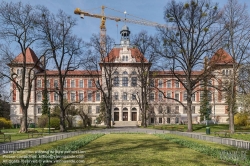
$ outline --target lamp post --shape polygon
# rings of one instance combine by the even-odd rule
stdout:
[[[49,107],[47,108],[49,109],[48,113],[49,121],[49,126],[48,124],[49,128],[49,135],[50,133],[50,103],[48,103]]]

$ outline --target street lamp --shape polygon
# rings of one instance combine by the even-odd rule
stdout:
[[[49,128],[49,135],[50,133],[50,103],[48,103],[49,107],[47,108],[49,109],[48,112],[49,122],[49,126],[48,124]]]

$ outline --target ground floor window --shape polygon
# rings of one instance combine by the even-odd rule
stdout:
[[[170,123],[170,118],[167,118],[167,123]]]
[[[162,123],[162,118],[159,118],[159,123]]]
[[[155,123],[154,122],[154,118],[151,118],[151,124]]]

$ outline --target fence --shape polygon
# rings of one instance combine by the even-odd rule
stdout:
[[[226,145],[234,146],[238,148],[242,148],[245,149],[250,150],[250,142],[248,141],[238,140],[230,138],[225,138],[217,137],[206,135],[204,135],[196,133],[181,132],[175,131],[170,131],[170,133],[178,135],[184,136],[201,140],[203,140],[207,141],[221,144]]]
[[[9,153],[13,151],[20,150],[20,149],[24,149],[39,145],[48,143],[67,138],[79,135],[85,133],[83,132],[69,132],[71,133],[59,134],[50,136],[46,136],[41,138],[37,138],[25,140],[21,140],[19,141],[2,144],[0,144],[0,154]]]

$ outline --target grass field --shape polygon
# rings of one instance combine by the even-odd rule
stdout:
[[[207,165],[212,166],[227,166],[231,164],[218,160],[195,151],[181,146],[163,139],[161,139],[154,135],[142,134],[110,134],[102,137],[92,142],[80,149],[81,150],[86,152],[84,161],[85,159],[86,165],[154,165],[191,166],[205,166]],[[77,165],[75,164],[64,164],[70,166]],[[61,163],[56,165],[62,165]]]

